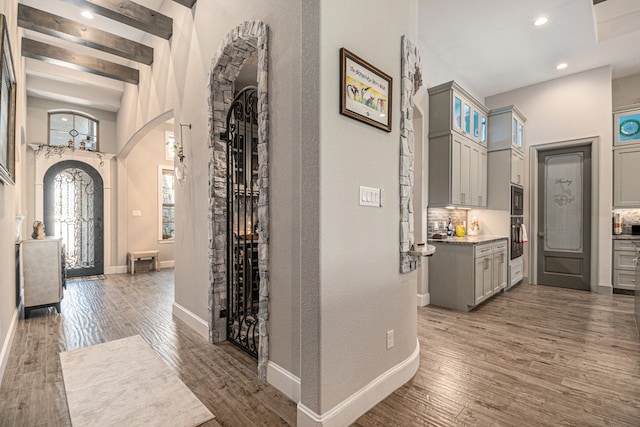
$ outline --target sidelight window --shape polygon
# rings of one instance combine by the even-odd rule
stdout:
[[[159,176],[160,180],[159,190],[160,192],[160,215],[159,222],[160,226],[159,241],[164,242],[173,241],[175,237],[175,175],[173,170],[171,169],[160,168]]]

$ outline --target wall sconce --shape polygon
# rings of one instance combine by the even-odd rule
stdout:
[[[185,124],[179,123],[180,129],[180,141],[175,146],[175,151],[178,159],[178,163],[175,167],[175,173],[178,183],[182,186],[186,180],[187,176],[187,169],[186,165],[184,161],[185,158],[183,146],[184,145],[183,132],[183,127],[187,127],[191,130],[191,124]]]

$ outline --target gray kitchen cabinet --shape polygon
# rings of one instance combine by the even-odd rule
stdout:
[[[430,139],[429,168],[430,189],[429,196],[429,206],[487,207],[487,153],[486,148],[460,135],[454,133]]]
[[[613,275],[612,279],[614,288],[618,289],[633,290],[640,289],[640,287],[636,285],[635,279],[636,257],[636,247],[634,244],[635,241],[640,246],[640,238],[636,240],[613,240]]]
[[[524,151],[525,127],[526,118],[522,113],[515,105],[492,110],[489,114],[488,149],[490,151],[514,148],[520,151]]]
[[[637,184],[640,182],[640,144],[620,148],[613,149],[614,183],[614,189],[613,193],[614,203],[614,208],[636,208],[640,207],[640,185]]]
[[[464,243],[432,242],[436,247],[437,258],[431,259],[439,262],[431,262],[429,268],[429,280],[430,296],[432,304],[457,310],[468,311],[499,292],[506,287],[507,267],[507,240],[504,238],[481,244]]]
[[[479,101],[454,81],[445,83],[428,89],[429,97],[429,136],[439,136],[447,133],[454,132],[464,136],[482,145],[486,145],[487,141],[488,119],[488,109]]]
[[[511,183],[515,185],[524,186],[524,155],[517,150],[513,149],[509,151],[511,151]]]
[[[23,282],[24,294],[25,317],[28,317],[30,309],[49,306],[54,306],[59,314],[60,304],[63,294],[62,239],[49,237],[44,239],[37,239],[25,240],[21,242],[21,274]]]

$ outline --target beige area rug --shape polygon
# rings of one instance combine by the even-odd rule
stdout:
[[[87,426],[197,426],[213,418],[212,414],[154,352],[140,336],[134,336],[60,354],[63,375],[71,421],[74,427]]]

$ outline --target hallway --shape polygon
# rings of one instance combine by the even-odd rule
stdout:
[[[358,420],[356,426],[480,425],[527,426],[567,425],[596,426],[604,425],[633,426],[640,418],[640,348],[633,317],[633,299],[625,295],[608,296],[542,286],[522,285],[495,298],[471,313],[463,313],[432,307],[418,308],[418,334],[421,346],[421,367],[414,378]],[[70,425],[58,353],[136,334],[140,334],[180,378],[217,417],[210,426],[296,425],[296,407],[282,393],[255,378],[255,361],[227,344],[213,346],[171,316],[173,271],[165,270],[159,273],[108,276],[107,280],[73,281],[68,284],[60,316],[34,311],[30,320],[20,321],[0,392],[0,426]]]

